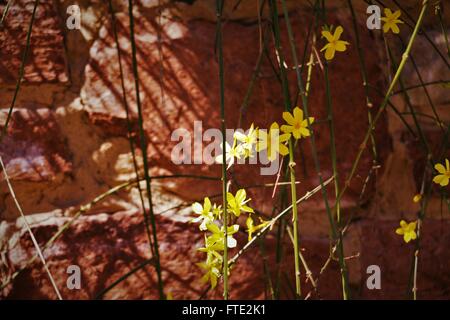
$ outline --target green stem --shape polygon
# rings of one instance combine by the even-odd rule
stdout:
[[[445,133],[445,129],[443,123],[440,118],[438,114],[435,106],[432,100],[429,92],[423,80],[423,78],[419,69],[412,54],[410,56],[411,62],[415,71],[416,75],[417,75],[422,88],[423,88],[426,97],[429,103],[433,113],[436,119],[436,122],[443,133]],[[399,39],[403,47],[405,47],[405,44],[401,36],[398,36]],[[404,90],[405,86],[400,81],[401,87],[401,88],[406,94],[408,93]]]
[[[222,37],[222,20],[223,0],[216,0],[217,28],[216,40],[219,69],[220,93],[221,128],[222,138],[222,145],[223,149],[222,156],[222,199],[224,211],[223,218],[223,223],[225,235],[224,234],[223,273],[224,284],[223,293],[224,300],[228,300],[229,296],[228,279],[228,250],[227,241],[228,233],[227,229],[228,225],[227,198],[227,184],[226,165],[227,167],[226,158],[226,133],[225,110],[224,76],[224,69]]]
[[[295,271],[296,293],[296,297],[297,299],[301,297],[301,290],[300,267],[298,251],[299,244],[298,233],[298,209],[296,204],[297,200],[295,180],[295,162],[292,136],[289,141],[289,166],[291,186],[292,215],[294,239],[294,265]],[[285,110],[290,112],[292,108],[287,76],[285,66],[285,61],[283,53],[281,49],[280,32],[280,28],[278,18],[277,5],[275,1],[271,0],[270,2],[270,7],[272,16],[273,30],[274,35],[276,52],[278,56],[279,62],[280,73],[282,84],[283,93]]]
[[[359,61],[362,79],[366,97],[366,103],[368,118],[369,125],[372,126],[372,120],[373,122],[372,116],[371,109],[373,105],[370,99],[369,90],[368,80],[364,57],[360,39],[356,17],[352,3],[352,0],[348,0],[348,3],[351,13],[353,25],[357,47]],[[377,159],[377,154],[375,138],[372,132],[371,135],[372,151],[374,158],[374,166],[376,165]]]
[[[335,133],[334,122],[332,109],[331,94],[329,78],[328,73],[328,64],[329,63],[325,62],[324,67],[324,73],[326,88],[326,101],[329,125],[330,135],[331,154],[332,168],[334,177],[335,187],[335,193],[336,201],[335,205],[336,211],[336,218],[337,230],[334,232],[338,234],[338,239],[334,239],[335,241],[339,241],[338,253],[339,257],[339,263],[341,267],[341,277],[343,296],[344,301],[349,299],[348,274],[347,269],[344,257],[345,257],[344,249],[343,244],[343,237],[341,229],[341,224],[340,201],[338,198],[339,188],[337,164],[336,150]]]
[[[425,87],[437,85],[446,85],[446,86],[450,85],[450,79],[446,80],[439,80],[427,82],[420,84],[414,85],[407,87],[403,90],[394,91],[392,94],[392,96],[400,94],[404,91],[408,91],[416,89],[421,87]]]
[[[234,265],[239,258],[263,235],[269,230],[272,229],[276,222],[283,218],[292,208],[309,199],[333,181],[334,177],[330,177],[321,184],[317,186],[313,189],[309,191],[303,196],[294,203],[290,205],[279,213],[278,215],[271,219],[269,223],[263,228],[253,237],[251,241],[247,242],[242,249],[237,252],[229,261],[228,263],[230,267]]]
[[[358,152],[349,174],[343,187],[340,192],[337,200],[341,200],[355,174],[363,153],[367,146],[367,143],[373,130],[381,115],[387,106],[394,88],[402,72],[407,61],[413,44],[415,40],[423,20],[426,11],[428,7],[429,2],[428,0],[424,0],[422,6],[419,18],[413,32],[406,49],[402,56],[402,59],[391,83],[387,91],[382,103],[373,120],[372,126],[368,129]]]
[[[311,52],[309,61],[306,94],[303,88],[303,84],[299,67],[294,38],[285,2],[284,0],[282,2],[289,37],[293,60],[296,67],[297,85],[301,96],[305,114],[311,133],[311,144],[314,163],[322,188],[321,188],[328,218],[330,225],[331,233],[333,240],[338,242],[338,247],[339,261],[343,284],[344,298],[349,298],[350,294],[348,286],[348,281],[347,270],[345,264],[342,241],[339,241],[337,228],[328,201],[328,197],[326,189],[323,184],[323,180],[315,142],[315,136],[314,131],[309,120],[308,97],[313,60],[313,52]]]
[[[136,95],[136,99],[139,121],[138,120],[139,126],[140,145],[143,156],[144,174],[146,185],[149,209],[150,216],[150,220],[152,227],[153,242],[155,259],[155,266],[158,282],[158,291],[161,300],[165,300],[163,280],[162,281],[162,276],[158,243],[155,217],[153,209],[151,186],[151,180],[149,172],[147,148],[147,142],[143,125],[143,117],[139,87],[139,79],[137,61],[136,45],[135,40],[134,28],[133,5],[133,0],[129,0],[128,3],[130,26],[130,34],[132,53],[133,72]]]

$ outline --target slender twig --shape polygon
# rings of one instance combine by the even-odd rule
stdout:
[[[412,54],[410,54],[410,60],[414,68],[415,72],[424,91],[426,97],[432,110],[433,114],[436,118],[436,122],[441,130],[445,133],[445,129],[443,124],[436,110],[436,108],[432,100],[429,92],[427,88],[424,84],[423,78],[419,69]],[[401,36],[398,36],[401,42],[403,47],[405,47],[405,44]],[[401,89],[404,89],[404,84],[400,82],[401,84]],[[405,94],[407,94],[406,91]]]
[[[424,36],[426,40],[432,47],[440,57],[449,69],[450,68],[450,64],[434,42],[432,41],[427,32],[420,28],[419,27],[418,32],[419,34]],[[415,30],[415,26],[417,26],[417,22],[415,20],[408,12],[408,11],[403,8],[398,1],[394,0],[393,1],[397,6],[414,25],[414,26],[409,23],[408,21],[404,21],[405,23],[410,29]],[[386,6],[382,1],[378,0],[375,1],[384,7],[386,7]],[[363,0],[367,3],[369,3],[369,1],[367,0]],[[428,2],[430,0],[423,0]]]
[[[344,300],[349,300],[348,274],[346,264],[344,258],[345,253],[344,252],[342,235],[342,231],[340,230],[341,218],[340,206],[340,202],[338,198],[339,191],[339,187],[337,165],[336,146],[335,137],[334,120],[331,102],[331,92],[329,79],[328,74],[328,64],[329,63],[325,62],[324,67],[324,73],[326,92],[326,103],[328,116],[330,136],[331,157],[332,169],[334,177],[336,203],[335,202],[336,213],[337,235],[339,239],[339,262],[341,267],[341,271],[342,291]]]
[[[0,158],[0,162],[4,175],[6,181],[11,195],[20,214],[32,241],[45,269],[56,294],[59,300],[63,300],[52,275],[47,265],[46,261],[37,241],[25,216],[21,207],[18,201],[12,186],[10,182],[6,168],[4,164],[1,155]]]
[[[83,214],[84,214],[90,210],[98,203],[108,197],[124,189],[138,184],[138,181],[132,180],[118,185],[97,196],[93,200],[86,204],[80,206],[78,210],[72,215],[71,219],[61,226],[58,230],[44,245],[42,248],[43,252],[48,248]],[[193,175],[164,175],[160,176],[153,176],[152,179],[157,180],[161,179],[180,178],[194,178],[212,180],[220,180],[222,179],[219,177],[197,176]],[[24,263],[22,268],[14,272],[8,281],[0,286],[0,290],[4,288],[22,272],[27,267],[35,261],[38,256],[37,254]],[[267,184],[262,184],[246,186],[246,189],[262,187],[273,187],[274,183],[269,183]],[[180,205],[167,209],[160,213],[180,208]],[[221,194],[209,195],[209,198],[214,198],[222,195]],[[184,207],[190,206],[192,203],[188,203]],[[141,179],[139,182],[145,181],[145,179]]]
[[[408,91],[423,87],[425,87],[437,85],[450,85],[450,79],[446,80],[437,80],[423,83],[423,84],[412,85],[412,86],[407,87],[406,86],[404,90],[393,91],[392,96],[396,95],[401,94],[405,91]]]
[[[228,263],[230,268],[231,268],[242,255],[244,253],[264,234],[275,225],[275,223],[283,217],[288,213],[289,213],[294,206],[295,205],[291,204],[276,216],[270,220],[268,224],[263,228],[248,242],[247,242],[245,246],[230,259]],[[310,191],[309,191],[302,197],[296,201],[295,206],[309,199],[324,187],[333,181],[335,177],[331,177],[322,183],[323,184],[316,187]]]
[[[321,171],[316,148],[314,131],[311,125],[309,117],[308,103],[307,94],[304,94],[303,83],[299,68],[296,67],[297,85],[301,95],[306,119],[311,132],[311,145],[313,152],[313,159],[320,182],[323,182]],[[338,240],[338,231],[328,202],[328,198],[326,188],[322,188],[322,193],[330,225],[332,237],[334,241]],[[339,245],[339,261],[341,269],[342,279],[343,284],[344,298],[348,298],[350,295],[348,287],[347,275],[347,271],[344,260],[343,245]],[[298,60],[296,51],[294,38],[293,36],[288,14],[284,0],[282,0],[289,37],[294,64],[298,66]],[[310,60],[308,68],[308,78],[309,78],[313,63],[313,52],[311,52]],[[342,240],[337,242],[342,244]],[[307,90],[309,91],[309,84]]]
[[[111,16],[111,21],[117,53],[121,83],[122,95],[123,102],[125,107],[126,117],[128,136],[129,143],[132,156],[133,165],[136,176],[136,181],[140,181],[139,167],[137,161],[134,142],[133,139],[133,131],[130,116],[130,110],[127,98],[126,93],[121,53],[120,45],[117,31],[115,14],[112,3],[112,0],[108,0],[110,16]],[[142,208],[142,211],[144,219],[145,228],[152,256],[154,255],[154,248],[147,216],[142,189],[139,183],[137,183],[137,186]]]
[[[134,29],[133,4],[133,0],[129,0],[128,3],[130,27],[130,34],[132,53],[133,72],[136,96],[136,100],[138,112],[139,131],[141,151],[143,155],[144,175],[146,183],[147,195],[148,200],[150,221],[152,228],[153,243],[155,260],[155,267],[157,274],[159,295],[161,300],[165,299],[163,280],[162,277],[158,242],[157,237],[156,222],[153,208],[151,186],[151,180],[148,163],[147,142],[143,125],[143,116],[140,96],[138,71],[136,47]]]
[[[422,6],[419,18],[410,39],[406,49],[402,56],[402,59],[398,67],[393,79],[379,108],[374,118],[372,127],[369,127],[361,144],[358,152],[349,174],[343,187],[339,195],[337,200],[341,200],[343,196],[347,190],[355,174],[363,153],[366,148],[368,140],[369,140],[371,133],[375,128],[375,126],[384,110],[385,110],[394,88],[395,87],[408,59],[412,46],[415,40],[423,20],[426,11],[428,7],[429,2],[428,0],[424,0]]]
[[[439,18],[440,25],[443,33],[446,45],[447,50],[447,54],[450,59],[450,47],[446,29],[446,27],[444,24],[442,16],[442,10],[443,10],[440,2],[436,4],[436,11]]]
[[[315,291],[317,292],[317,285],[312,272],[309,267],[300,249],[299,252],[300,259],[305,270],[306,276],[310,281]],[[294,240],[291,229],[289,226],[287,228],[288,234],[291,240],[292,243]]]
[[[9,11],[10,7],[14,0],[9,0],[6,5],[3,12],[0,22],[0,27],[2,27],[5,19]]]
[[[223,267],[223,280],[224,285],[223,290],[223,294],[224,300],[228,300],[229,296],[228,279],[229,266],[228,265],[228,247],[227,243],[228,231],[227,193],[227,183],[226,168],[227,164],[226,159],[226,133],[225,110],[224,74],[223,48],[222,37],[222,20],[223,0],[216,0],[217,27],[216,38],[216,48],[218,59],[219,68],[220,96],[221,129],[222,137],[222,144],[223,148],[222,157],[222,199],[224,211],[223,218],[224,234],[224,247],[223,258],[224,262]]]
[[[372,126],[372,114],[371,110],[373,106],[370,98],[369,91],[368,79],[364,56],[361,44],[356,17],[352,3],[352,0],[348,0],[348,5],[351,13],[356,42],[356,46],[357,48],[360,67],[362,80],[366,98],[366,103],[368,118],[369,125]],[[374,167],[377,162],[377,154],[375,138],[373,133],[371,133],[372,152],[374,157]]]
[[[437,53],[441,58],[448,68],[450,68],[450,63],[442,53],[437,46],[431,39],[427,32],[423,29],[419,29],[419,33],[424,36],[427,41]],[[393,1],[402,12],[404,12],[406,16],[410,19],[413,24],[417,24],[415,20],[408,11],[403,8],[397,0],[393,0]],[[405,24],[411,29],[415,29],[409,23]],[[380,2],[381,4],[381,1],[377,1]]]
[[[271,0],[269,3],[272,16],[273,32],[274,36],[276,53],[279,60],[279,64],[280,74],[282,82],[282,87],[284,104],[286,112],[290,112],[292,108],[287,75],[284,56],[281,47],[280,27],[278,18],[277,5],[275,1]],[[298,209],[295,204],[292,208],[292,218],[294,238],[294,265],[295,271],[296,293],[296,298],[301,298],[301,284],[298,248],[299,244],[298,233],[299,233],[298,226]],[[290,175],[291,187],[291,200],[293,204],[297,202],[296,188],[295,183],[295,162],[293,144],[293,138],[291,137],[288,142],[289,150],[289,162],[288,166]],[[283,9],[287,8],[286,7],[283,0]],[[298,62],[295,63],[298,69]],[[299,93],[303,95],[303,92]]]
[[[269,29],[268,27],[264,33],[263,48],[261,48],[251,79],[243,101],[240,108],[239,115],[238,123],[237,127],[240,128],[241,126],[243,115],[246,111],[247,108],[253,91],[254,85],[259,75],[260,69],[264,55],[265,49],[269,38],[267,35]]]
[[[35,0],[31,18],[27,33],[25,50],[24,50],[19,71],[19,75],[17,81],[14,93],[10,107],[7,116],[6,121],[2,130],[0,137],[0,142],[2,141],[7,132],[7,130],[17,98],[21,85],[22,81],[24,77],[25,65],[27,60],[28,54],[30,47],[30,45],[32,30],[36,14],[37,8],[40,2],[39,0]],[[3,24],[3,17],[2,22]],[[6,14],[6,12],[3,13]]]

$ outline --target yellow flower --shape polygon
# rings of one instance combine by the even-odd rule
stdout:
[[[440,163],[436,164],[434,168],[440,173],[434,177],[433,182],[442,186],[446,186],[449,184],[450,174],[450,164],[448,159],[445,159],[446,168],[445,166]]]
[[[247,230],[248,234],[248,241],[251,241],[252,239],[252,234],[261,229],[262,229],[267,226],[270,222],[271,221],[264,221],[264,220],[260,218],[260,224],[256,226],[254,226],[254,222],[251,216],[252,215],[249,215],[246,221]]]
[[[281,130],[286,133],[292,133],[295,139],[299,139],[302,137],[306,137],[310,136],[310,132],[308,128],[308,120],[303,118],[303,111],[298,107],[296,107],[292,114],[288,112],[283,112],[283,118],[289,125],[282,125]],[[309,117],[309,122],[311,125],[314,121],[314,117]]]
[[[212,223],[207,225],[208,230],[213,234],[207,238],[206,243],[206,248],[215,251],[223,251],[224,249],[225,228],[222,226],[220,229],[216,224]],[[227,228],[227,247],[232,248],[236,247],[237,241],[233,238],[233,234],[239,231],[239,225],[233,225],[228,227]]]
[[[206,283],[210,280],[211,288],[213,289],[217,286],[217,281],[220,276],[221,261],[215,259],[211,261],[212,260],[208,259],[206,260],[208,261],[204,262],[197,263],[197,266],[201,268],[206,271],[202,278],[202,282]]]
[[[382,21],[384,21],[383,29],[384,33],[388,33],[390,29],[391,29],[393,33],[398,34],[400,31],[399,27],[396,25],[405,23],[402,20],[398,19],[401,15],[401,11],[399,10],[398,10],[393,13],[392,12],[389,8],[385,8],[384,11],[385,15],[386,16],[381,18]]]
[[[328,60],[332,60],[334,57],[336,51],[343,52],[346,50],[346,46],[350,43],[339,39],[341,35],[344,30],[342,26],[338,26],[335,31],[332,35],[331,32],[327,30],[323,30],[322,33],[322,37],[325,37],[329,43],[328,43],[320,50],[322,51],[326,50],[325,53],[325,58]]]
[[[268,132],[261,130],[259,131],[258,136],[259,140],[257,144],[257,151],[260,152],[267,149],[267,156],[270,161],[274,161],[276,158],[278,153],[283,156],[288,155],[289,151],[284,142],[288,141],[290,137],[289,133],[280,135],[279,127],[278,123],[274,122],[271,126]]]
[[[191,222],[198,222],[202,221],[199,228],[202,232],[203,231],[207,230],[207,224],[212,223],[214,220],[214,216],[212,211],[211,210],[211,203],[209,198],[205,196],[204,200],[204,204],[203,207],[200,203],[196,202],[192,205],[192,209],[195,213],[199,215],[198,217],[191,220]]]
[[[238,146],[245,157],[252,157],[253,145],[256,144],[257,140],[258,128],[255,129],[253,124],[252,122],[250,129],[249,129],[247,134],[244,134],[238,131],[237,130],[234,134],[234,138],[238,141],[242,143]]]
[[[417,223],[416,221],[409,223],[401,219],[400,224],[400,228],[397,228],[395,232],[399,235],[403,235],[404,241],[407,243],[417,238],[417,235],[415,231]]]
[[[245,189],[239,189],[236,193],[235,197],[232,193],[228,192],[227,193],[227,199],[228,211],[232,212],[236,217],[240,216],[241,211],[253,213],[254,211],[253,209],[246,205],[251,199],[246,199],[246,193]]]
[[[422,195],[420,194],[416,194],[413,198],[413,202],[416,203],[420,202],[422,198]]]
[[[241,155],[241,153],[240,149],[236,148],[232,148],[228,142],[225,142],[225,153],[226,163],[228,164],[227,169],[227,170],[234,164],[235,158],[240,159]],[[223,160],[223,154],[219,154],[215,159],[215,163],[222,164]],[[223,153],[223,142],[220,147],[221,147]]]

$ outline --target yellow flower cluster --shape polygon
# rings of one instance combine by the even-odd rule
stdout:
[[[227,237],[225,240],[225,227],[221,225],[220,218],[223,213],[222,207],[212,204],[209,198],[205,196],[203,205],[197,202],[192,204],[192,210],[199,216],[190,221],[200,223],[199,229],[208,233],[205,237],[205,245],[198,251],[206,253],[206,261],[196,264],[206,272],[202,278],[204,282],[210,282],[212,289],[217,285],[217,281],[221,274],[223,262],[222,252],[224,251],[226,242],[227,248],[236,248],[237,242],[233,236],[239,229],[239,225],[235,224],[227,227]],[[238,218],[241,214],[241,212],[254,213],[253,209],[246,204],[252,199],[247,199],[246,191],[243,189],[239,189],[234,196],[231,192],[227,192],[227,209],[225,214],[231,214]]]
[[[314,117],[304,118],[303,111],[299,107],[295,107],[292,113],[287,112],[283,112],[283,119],[287,122],[280,127],[277,122],[273,122],[268,131],[255,128],[253,123],[246,134],[237,131],[234,135],[234,142],[232,148],[227,142],[225,145],[226,160],[228,169],[235,163],[236,159],[242,159],[254,157],[254,148],[258,153],[266,150],[269,161],[273,161],[277,159],[278,154],[285,157],[289,152],[288,148],[286,145],[292,135],[296,139],[304,138],[310,136],[309,126],[314,122]],[[216,163],[222,163],[223,155],[216,156]]]
[[[320,50],[325,52],[325,60],[332,60],[335,56],[335,52],[342,52],[346,51],[347,47],[350,43],[346,41],[339,39],[344,31],[342,26],[337,26],[333,34],[331,28],[325,25],[321,33],[323,38],[324,38],[329,42]],[[402,15],[400,10],[393,12],[388,8],[384,8],[384,16],[380,19],[384,22],[383,27],[383,32],[387,33],[391,30],[395,34],[399,34],[400,30],[398,24],[403,24],[404,22],[398,18]]]

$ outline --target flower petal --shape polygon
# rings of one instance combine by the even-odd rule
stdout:
[[[278,137],[279,143],[285,142],[289,140],[291,135],[290,133],[284,133],[286,134],[282,134]]]
[[[228,236],[227,239],[227,247],[229,248],[233,248],[237,246],[237,242],[232,236]]]
[[[299,130],[301,135],[305,137],[309,137],[310,136],[310,132],[309,129],[302,127]]]
[[[195,213],[200,214],[203,212],[203,208],[201,204],[197,202],[196,201],[193,205],[192,203],[192,209]]]
[[[342,34],[344,30],[342,26],[338,26],[335,31],[334,34],[334,40],[339,40],[339,39]]]
[[[392,15],[392,18],[397,19],[401,16],[401,12],[400,10],[396,10]]]
[[[245,142],[245,141],[247,137],[246,135],[238,131],[237,130],[234,134],[234,138],[238,140],[238,141]]]
[[[384,8],[384,12],[386,17],[388,17],[388,18],[392,16],[392,12],[390,8]]]
[[[288,124],[293,125],[295,124],[295,120],[291,113],[287,112],[283,112],[282,116],[283,118]]]
[[[329,43],[327,44],[322,48],[321,48],[320,52],[324,51],[325,50],[326,50],[331,47],[331,44]]]
[[[210,212],[211,207],[211,203],[209,198],[207,197],[205,197],[204,200],[204,206],[203,211],[206,212]]]
[[[207,229],[214,234],[220,234],[221,231],[220,230],[218,226],[214,223],[211,223],[207,225]]]
[[[433,178],[433,182],[437,184],[441,184],[441,183],[445,176],[443,175],[438,175]]]
[[[337,42],[335,46],[336,51],[343,52],[347,49],[346,47],[349,43],[346,41],[340,41],[342,40],[338,41]]]
[[[211,281],[211,289],[214,289],[217,285],[217,276],[215,275],[211,275],[210,279]]]
[[[281,131],[285,132],[286,133],[291,133],[293,130],[293,126],[289,125],[282,125],[281,127]]]
[[[324,30],[321,33],[323,37],[325,37],[328,42],[332,42],[334,39],[333,35],[328,31]]]
[[[283,156],[287,156],[285,155],[289,154],[289,149],[284,144],[280,144],[279,147],[279,153]]]
[[[439,173],[444,174],[445,174],[446,170],[444,166],[441,164],[439,163],[434,166],[434,167]]]
[[[443,178],[440,183],[441,186],[447,186],[449,183],[449,177],[447,176],[443,176]]]
[[[228,192],[227,193],[227,199],[228,205],[231,205],[235,203],[235,199],[232,193]]]
[[[301,122],[303,119],[303,110],[298,107],[295,107],[293,113],[294,113],[294,117],[296,121],[297,122]]]
[[[392,23],[391,28],[394,34],[399,34],[400,30],[398,26],[394,23]]]
[[[409,233],[405,233],[404,236],[404,241],[407,243],[409,243],[411,239],[411,234]]]
[[[245,201],[246,195],[246,191],[243,189],[239,189],[236,194],[235,198],[237,203],[239,204]]]
[[[228,234],[229,235],[233,234],[239,231],[239,225],[235,224],[235,225],[230,226],[227,228]]]
[[[334,58],[335,52],[335,48],[330,46],[325,52],[325,58],[328,60],[332,60]]]

